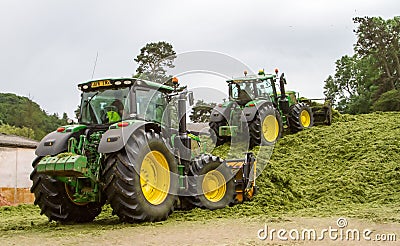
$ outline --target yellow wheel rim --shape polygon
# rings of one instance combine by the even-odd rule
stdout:
[[[273,142],[278,138],[279,132],[279,125],[278,121],[276,117],[272,115],[267,115],[269,116],[265,117],[262,123],[262,132],[265,139],[269,142]]]
[[[303,110],[300,115],[300,120],[303,127],[309,127],[311,123],[311,118],[309,113],[307,112],[309,111]]]
[[[212,170],[205,175],[202,184],[202,188],[205,198],[212,202],[217,202],[221,200],[224,197],[226,193],[226,182],[225,178],[222,173],[216,170]]]
[[[140,179],[141,189],[145,197],[148,202],[154,205],[159,205],[167,198],[170,187],[170,172],[168,163],[165,157],[161,152],[157,151],[151,151],[143,159],[140,171]]]

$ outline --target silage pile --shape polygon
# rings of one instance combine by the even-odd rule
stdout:
[[[260,192],[253,201],[243,206],[253,212],[282,211],[291,211],[306,208],[312,208],[358,204],[372,204],[381,205],[395,203],[400,204],[400,113],[376,113],[367,115],[347,116],[342,116],[331,126],[319,126],[291,135],[286,135],[275,146],[271,159],[266,161],[266,151],[260,149],[258,156],[258,162],[266,167],[257,181]]]

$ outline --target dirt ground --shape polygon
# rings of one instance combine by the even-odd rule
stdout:
[[[102,230],[100,225],[98,231],[94,232],[71,235],[61,233],[43,232],[16,233],[12,236],[2,237],[0,234],[0,245],[125,245],[247,245],[399,245],[400,238],[400,223],[375,223],[371,221],[351,218],[347,219],[347,226],[343,227],[343,236],[348,229],[360,231],[360,240],[355,239],[349,234],[348,241],[344,235],[340,240],[340,230],[330,235],[327,231],[322,239],[321,232],[325,229],[340,229],[337,224],[338,218],[285,218],[278,221],[265,221],[261,219],[220,219],[212,221],[192,221],[178,222],[156,225],[137,226],[108,230]],[[309,239],[307,232],[302,241],[301,234],[304,229],[310,230],[314,229],[317,233],[317,240]],[[396,238],[390,238],[391,242],[375,241],[376,235],[385,236],[387,240],[394,234]],[[287,233],[281,235],[289,239],[287,241],[279,239],[276,232],[284,228]],[[288,234],[292,229],[292,237],[296,237],[295,230],[299,231],[299,240],[292,240]],[[367,235],[371,240],[363,237],[363,230],[371,231]],[[265,240],[258,239],[265,236],[266,226],[269,233]],[[275,229],[274,233],[271,241],[271,231]]]

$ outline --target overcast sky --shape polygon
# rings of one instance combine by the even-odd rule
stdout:
[[[204,69],[197,66],[196,70],[206,70],[212,65],[216,73],[231,73],[221,68],[229,64],[224,62],[226,57],[255,71],[262,68],[271,73],[276,66],[287,75],[288,88],[300,91],[305,97],[323,97],[323,82],[329,75],[334,73],[334,62],[342,56],[353,53],[353,45],[355,41],[353,16],[380,16],[390,18],[400,14],[400,5],[398,0],[303,0],[297,0],[210,1],[177,1],[173,0],[163,1],[83,1],[0,0],[0,70],[1,74],[0,92],[9,92],[30,97],[49,113],[58,113],[67,112],[71,118],[79,102],[79,92],[76,85],[91,79],[96,53],[99,55],[94,78],[133,76],[137,66],[133,60],[138,55],[140,48],[149,42],[167,41],[172,44],[176,52],[182,57],[186,54],[196,54],[200,51],[210,54],[211,59],[189,59],[188,72],[194,63],[204,64]],[[224,91],[225,86],[223,77],[241,75],[242,71],[219,76],[208,73],[194,73],[181,77],[181,83],[194,87],[212,87]],[[223,96],[217,95],[214,101],[221,101]],[[241,66],[229,66],[238,70],[242,70]]]

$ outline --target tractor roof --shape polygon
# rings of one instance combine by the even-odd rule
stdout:
[[[264,74],[262,75],[249,75],[247,76],[234,78],[226,81],[228,83],[237,83],[248,82],[252,82],[256,80],[262,81],[265,80],[269,79],[273,79],[277,76],[276,75],[270,74]]]
[[[78,88],[84,92],[89,91],[96,91],[101,89],[110,88],[128,87],[134,85],[147,87],[165,92],[171,92],[175,90],[172,87],[165,85],[145,80],[134,78],[106,78],[108,79],[93,80],[78,84]]]

